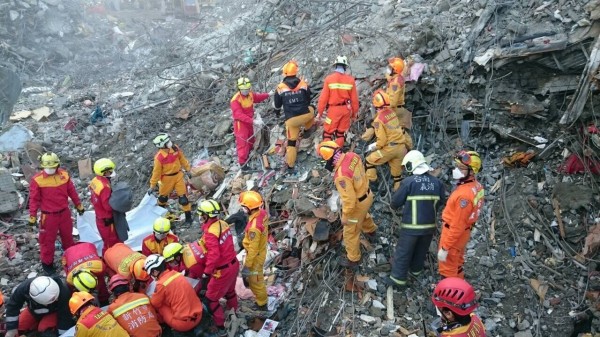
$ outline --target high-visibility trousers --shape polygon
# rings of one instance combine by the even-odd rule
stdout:
[[[313,126],[314,120],[314,116],[312,112],[307,113],[302,115],[296,116],[286,120],[285,124],[286,128],[287,139],[286,158],[286,162],[289,168],[293,168],[295,165],[297,154],[297,146],[296,142],[299,136],[300,130],[302,126],[306,130]]]
[[[358,199],[353,211],[347,215],[349,223],[343,227],[343,240],[346,250],[348,260],[355,262],[359,261],[361,258],[360,243],[360,233],[372,233],[376,231],[377,227],[368,211],[373,203],[373,193],[369,193],[362,201],[358,201]]]

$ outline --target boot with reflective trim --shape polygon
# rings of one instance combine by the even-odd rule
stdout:
[[[395,278],[391,275],[389,276],[384,278],[384,283],[386,283],[386,285],[391,286],[399,290],[405,289],[407,286],[407,281],[405,280],[400,280]]]

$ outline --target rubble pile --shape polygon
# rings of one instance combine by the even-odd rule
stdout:
[[[158,131],[168,131],[196,165],[212,165],[209,187],[193,192],[193,200],[210,196],[220,199],[231,215],[238,211],[237,195],[250,186],[257,186],[270,204],[273,259],[268,269],[270,290],[278,299],[272,311],[280,335],[424,336],[437,316],[429,303],[431,288],[438,280],[434,243],[428,261],[429,272],[399,293],[384,286],[383,278],[389,274],[399,217],[390,207],[391,183],[387,169],[380,169],[381,183],[372,212],[379,228],[377,243],[361,242],[366,252],[360,270],[353,276],[336,265],[342,250],[337,200],[330,177],[312,153],[321,131],[299,140],[298,179],[288,180],[281,174],[285,136],[281,121],[272,113],[270,103],[255,106],[267,125],[257,133],[257,147],[252,156],[253,173],[241,173],[237,164],[229,103],[236,78],[243,75],[252,79],[254,91],[270,91],[281,81],[281,66],[292,58],[298,60],[302,77],[318,92],[336,54],[347,55],[361,96],[361,112],[349,135],[353,150],[362,155],[367,146],[359,138],[372,114],[369,100],[373,91],[385,84],[384,69],[390,56],[402,56],[408,63],[406,107],[413,112],[415,147],[423,152],[450,190],[453,152],[465,146],[478,150],[484,163],[479,179],[486,189],[486,204],[468,247],[465,278],[478,289],[481,316],[490,336],[565,336],[600,331],[600,283],[597,251],[600,246],[600,195],[597,183],[600,172],[600,125],[595,114],[600,42],[600,1],[447,1],[321,1],[299,2],[287,0],[216,2],[214,8],[203,8],[198,20],[152,10],[112,10],[85,1],[13,0],[0,6],[0,16],[9,25],[0,25],[0,64],[20,74],[24,87],[0,139],[3,170],[0,174],[1,231],[13,235],[18,249],[13,258],[0,260],[0,286],[5,292],[39,267],[35,234],[26,229],[26,216],[19,211],[26,206],[28,181],[37,166],[37,156],[47,150],[56,152],[73,177],[85,204],[89,205],[88,185],[93,160],[104,157],[114,158],[119,177],[134,186],[139,201],[148,187],[154,149],[149,141]],[[198,228],[182,228],[181,237],[188,241],[197,237]],[[23,260],[32,266],[22,270]]]

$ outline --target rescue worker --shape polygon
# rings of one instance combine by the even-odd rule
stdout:
[[[13,337],[30,332],[36,332],[42,337],[55,337],[64,333],[75,325],[69,312],[69,300],[71,293],[64,281],[57,276],[38,276],[36,277],[27,279],[20,283],[14,290],[6,304],[6,337]],[[25,309],[21,310],[25,304]]]
[[[441,315],[442,324],[437,330],[438,336],[467,337],[486,337],[485,327],[478,316],[474,312],[478,305],[475,292],[471,285],[461,278],[450,277],[440,281],[436,286],[432,295],[432,301]]]
[[[101,304],[98,294],[98,278],[94,274],[87,270],[83,269],[79,269],[73,272],[72,283],[70,284],[76,291],[81,292],[86,292],[92,294],[95,299],[95,303],[100,304],[100,306],[108,305],[108,297],[104,299]]]
[[[185,267],[187,271],[187,276],[191,278],[201,280],[202,276],[205,275],[204,271],[206,263],[206,258],[207,250],[202,240],[197,240],[185,245],[184,245],[182,250],[183,260]]]
[[[407,152],[406,137],[405,131],[400,125],[396,114],[391,110],[389,105],[390,100],[387,94],[382,90],[378,90],[374,93],[372,101],[373,105],[377,110],[376,116],[372,124],[374,128],[376,137],[376,141],[368,146],[367,151],[371,153],[366,157],[366,174],[371,184],[372,190],[375,190],[377,179],[377,166],[387,163],[389,163],[391,175],[393,179],[393,191],[399,188],[402,177],[402,160]]]
[[[385,280],[388,285],[400,287],[406,286],[408,273],[417,278],[422,273],[424,262],[437,226],[437,213],[445,201],[445,192],[443,183],[437,178],[429,174],[430,168],[421,152],[413,150],[406,154],[402,163],[405,170],[412,175],[404,179],[399,190],[392,196],[391,205],[393,209],[402,209],[402,216],[401,229],[393,258],[391,275]]]
[[[151,278],[144,268],[145,263],[145,259],[139,259],[130,265],[130,272],[132,276],[132,291],[145,294],[148,286],[151,281]]]
[[[157,254],[152,254],[146,258],[144,267],[150,276],[156,280],[156,289],[152,296],[150,302],[159,314],[161,319],[173,330],[181,334],[193,336],[192,330],[200,323],[202,316],[202,304],[199,298],[190,284],[182,274],[175,271],[167,270],[165,261],[163,257]]]
[[[206,249],[206,261],[204,269],[204,273],[209,279],[205,296],[207,306],[213,316],[213,320],[218,330],[217,332],[219,336],[226,336],[227,332],[224,326],[225,320],[225,316],[223,308],[218,301],[222,298],[226,299],[226,311],[230,309],[237,311],[238,305],[238,300],[235,291],[235,285],[239,269],[239,263],[237,259],[233,241],[233,236],[228,224],[219,218],[222,209],[217,201],[209,199],[201,201],[197,209],[198,214],[202,224],[202,234],[201,243]]]
[[[410,131],[412,128],[412,112],[404,108],[405,102],[405,80],[403,76],[403,72],[405,67],[405,63],[403,59],[398,57],[388,59],[389,64],[387,68],[386,75],[387,82],[386,91],[390,99],[390,108],[397,114],[401,127],[407,130],[406,134],[408,150],[413,149],[413,143],[410,135]]]
[[[113,161],[107,158],[101,158],[94,163],[93,171],[96,175],[89,184],[89,188],[91,193],[91,201],[95,211],[96,221],[96,225],[103,242],[102,256],[107,249],[117,243],[122,242],[118,236],[115,228],[112,208],[109,201],[112,192],[111,185],[111,179],[116,176],[115,169],[115,165]]]
[[[185,215],[185,223],[189,225],[192,223],[191,205],[187,196],[187,188],[184,179],[184,173],[182,169],[188,172],[191,170],[190,164],[180,147],[172,143],[169,133],[159,133],[153,140],[154,145],[159,149],[154,158],[154,164],[148,192],[150,194],[153,192],[158,184],[158,205],[162,207],[166,207],[168,202],[169,196],[174,190],[178,197],[178,201]]]
[[[377,227],[368,211],[373,203],[373,195],[370,190],[363,163],[359,156],[353,152],[343,153],[340,146],[336,142],[330,141],[323,141],[317,148],[318,155],[326,161],[325,168],[333,173],[333,178],[342,202],[342,209],[341,222],[343,226],[343,240],[347,254],[346,258],[341,259],[340,265],[344,267],[356,267],[361,260],[360,237],[361,231],[370,240],[374,240]]]
[[[325,78],[323,86],[318,103],[318,110],[317,121],[320,125],[324,111],[327,110],[326,117],[323,126],[323,141],[327,141],[332,140],[335,136],[335,142],[341,147],[344,145],[346,132],[350,129],[351,122],[358,117],[359,103],[356,85],[354,77],[346,73],[349,64],[346,56],[337,56],[334,63],[335,71]]]
[[[110,295],[107,288],[105,279],[106,273],[106,266],[104,260],[98,255],[96,246],[92,243],[88,242],[80,242],[65,250],[63,255],[62,262],[66,276],[67,284],[74,287],[79,291],[84,291],[92,293],[98,298],[98,303],[102,306],[107,305]]]
[[[454,277],[465,278],[463,269],[465,248],[470,238],[471,230],[477,221],[484,202],[484,188],[476,179],[475,175],[480,172],[482,166],[479,154],[474,151],[459,151],[454,160],[455,167],[452,173],[453,179],[457,180],[457,187],[450,195],[442,215],[442,230],[438,253],[438,266],[440,275],[444,277]]]
[[[260,194],[254,191],[245,191],[240,194],[239,201],[243,211],[249,216],[248,222],[244,232],[245,234],[242,244],[247,253],[242,271],[242,276],[255,296],[256,300],[256,309],[262,311],[267,311],[268,299],[263,271],[267,253],[267,247],[269,231],[269,218],[268,214],[263,207],[263,200]]]
[[[142,242],[142,253],[146,256],[153,254],[162,254],[164,247],[170,243],[179,242],[179,238],[175,234],[171,233],[171,225],[169,220],[165,218],[160,217],[155,220],[153,226],[153,233],[145,237]]]
[[[164,258],[168,269],[182,273],[185,275],[186,268],[183,262],[183,257],[182,253],[183,249],[183,245],[179,242],[176,242],[166,245],[162,254]]]
[[[123,327],[131,337],[157,337],[161,336],[162,330],[158,321],[158,317],[155,310],[150,303],[150,299],[144,294],[130,292],[130,283],[126,278],[118,274],[114,274],[109,281],[109,290],[114,294],[114,299],[106,311],[115,318],[121,327]]]
[[[39,236],[40,256],[44,272],[49,275],[55,272],[54,262],[55,244],[56,239],[59,234],[63,249],[67,249],[75,244],[72,237],[73,229],[73,223],[69,209],[69,197],[75,206],[79,215],[83,215],[84,209],[73,183],[68,172],[60,167],[59,157],[54,153],[49,152],[40,156],[39,160],[42,171],[33,176],[30,181],[29,192],[29,225],[36,226],[38,222],[38,211],[41,211]]]
[[[230,106],[232,113],[238,160],[238,162],[243,170],[249,158],[250,152],[253,148],[255,140],[254,133],[254,125],[260,126],[260,119],[255,119],[254,110],[254,103],[259,103],[268,99],[273,93],[260,93],[251,91],[252,84],[247,77],[242,77],[237,80],[237,86],[238,92],[234,94],[230,102]]]
[[[311,98],[311,91],[308,85],[304,80],[297,77],[298,71],[298,65],[295,60],[291,60],[283,66],[282,72],[284,77],[282,82],[278,85],[275,92],[273,104],[276,116],[279,117],[283,107],[284,112],[287,142],[286,155],[286,161],[288,173],[293,175],[295,172],[295,165],[297,154],[297,141],[302,127],[306,131],[312,128],[314,121],[314,107],[310,106]]]
[[[94,305],[94,297],[90,294],[86,292],[74,292],[69,301],[69,308],[72,315],[77,318],[75,337],[129,337],[128,333],[120,326],[113,316]]]

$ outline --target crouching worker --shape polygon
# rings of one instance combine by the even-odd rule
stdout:
[[[168,244],[165,248],[162,255],[167,263],[167,269],[179,272],[185,274],[186,268],[183,262],[182,252],[183,250],[183,245],[177,242]]]
[[[129,337],[128,333],[119,325],[112,315],[102,310],[94,305],[94,297],[90,294],[86,292],[74,292],[69,302],[69,308],[71,313],[77,320],[75,337]]]
[[[66,279],[67,283],[78,291],[82,291],[92,293],[99,301],[100,306],[108,305],[110,295],[107,288],[105,279],[106,271],[106,265],[102,258],[98,255],[96,247],[93,243],[85,242],[79,242],[64,251],[62,262],[64,270],[67,276]]]
[[[130,292],[130,283],[126,278],[118,274],[111,277],[109,284],[109,289],[113,294],[115,298],[107,310],[127,332],[132,337],[157,337],[161,336],[162,330],[159,324],[156,312],[150,303],[150,299],[144,294]]]
[[[461,278],[452,277],[446,278],[439,282],[434,290],[432,297],[433,303],[440,313],[442,324],[437,330],[439,336],[470,337],[486,337],[485,328],[478,316],[473,313],[477,306],[476,295],[472,286]]]
[[[202,305],[194,290],[190,284],[182,274],[171,270],[167,270],[165,259],[161,255],[153,254],[145,259],[145,269],[151,277],[156,280],[156,288],[154,293],[151,298],[150,302],[159,314],[161,318],[173,331],[173,336],[194,336],[193,330],[200,322],[202,318]]]

